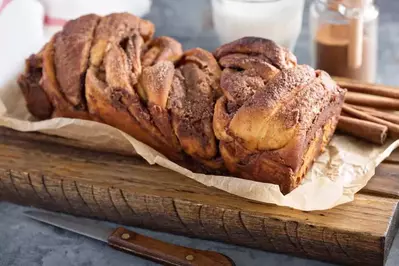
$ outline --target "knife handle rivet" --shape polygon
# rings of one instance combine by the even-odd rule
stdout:
[[[191,261],[195,260],[194,259],[194,256],[192,255],[187,255],[186,258],[186,260]]]
[[[123,233],[121,236],[122,239],[127,240],[130,238],[130,234],[126,233]]]

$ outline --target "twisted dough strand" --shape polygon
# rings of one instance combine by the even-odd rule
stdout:
[[[194,171],[217,174],[229,174],[248,179],[278,184],[283,193],[288,193],[298,185],[316,157],[331,139],[342,106],[344,91],[337,86],[325,72],[315,70],[308,66],[298,65],[293,54],[269,40],[252,37],[246,37],[219,47],[213,54],[200,48],[195,48],[183,52],[181,44],[172,38],[165,36],[154,38],[154,25],[150,22],[126,13],[117,13],[106,16],[87,15],[71,21],[45,45],[41,51],[27,59],[25,72],[19,77],[19,84],[27,102],[28,110],[38,118],[65,117],[95,120],[116,127],[157,150],[170,159]]]

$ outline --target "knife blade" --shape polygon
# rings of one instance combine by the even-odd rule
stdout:
[[[69,231],[103,242],[116,249],[167,265],[184,266],[214,265],[227,266],[235,266],[234,262],[228,257],[220,253],[189,248],[168,243],[142,235],[123,227],[114,228],[103,223],[100,223],[90,219],[82,218],[64,214],[45,211],[30,210],[23,213],[32,219]]]

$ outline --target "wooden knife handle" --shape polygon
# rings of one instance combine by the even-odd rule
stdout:
[[[201,265],[212,265],[235,266],[234,262],[228,257],[216,252],[193,249],[167,243],[148,237],[141,235],[122,227],[118,227],[108,238],[108,243],[111,247],[130,253],[167,265],[197,266]]]

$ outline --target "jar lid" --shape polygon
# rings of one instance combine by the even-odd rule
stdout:
[[[374,4],[374,0],[323,0],[325,1],[322,1],[327,3],[330,10],[334,10],[339,12],[344,15],[348,10],[349,9],[364,9]]]
[[[374,3],[374,0],[342,0],[338,2],[340,2],[348,8],[361,8],[365,7]]]

